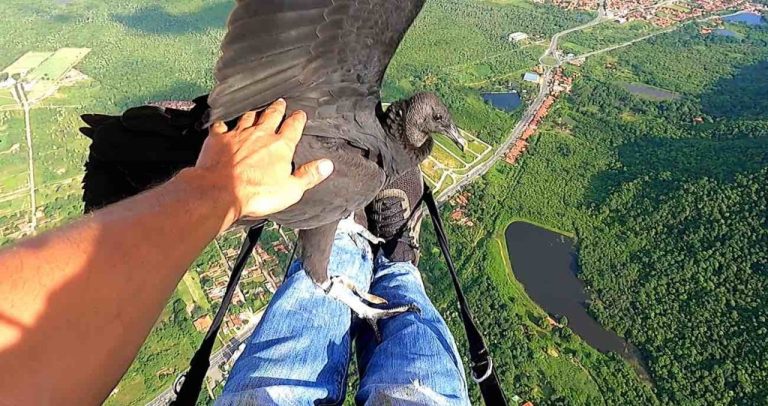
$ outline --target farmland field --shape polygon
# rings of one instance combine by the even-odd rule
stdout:
[[[56,51],[49,57],[40,64],[31,70],[27,75],[27,79],[31,82],[39,80],[50,81],[55,82],[62,78],[65,74],[85,57],[90,51],[90,49],[84,48],[63,48]]]
[[[10,74],[8,75],[24,74],[39,66],[42,62],[50,57],[54,52],[37,52],[31,51],[26,53],[10,65],[1,71]]]
[[[681,97],[679,94],[659,88],[643,84],[633,83],[625,83],[621,85],[633,95],[650,100],[659,101],[675,100]]]

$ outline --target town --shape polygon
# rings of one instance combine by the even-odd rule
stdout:
[[[605,5],[605,16],[614,18],[619,23],[625,23],[633,21],[644,21],[658,27],[665,28],[686,21],[707,16],[727,10],[758,11],[765,10],[765,6],[751,3],[745,0],[676,0],[660,2],[656,0],[534,0],[539,3],[553,4],[558,7],[570,10],[595,10]]]

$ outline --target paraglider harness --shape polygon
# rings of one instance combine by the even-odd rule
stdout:
[[[471,313],[460,283],[452,258],[439,211],[431,189],[425,185],[425,192],[421,200],[426,204],[433,223],[439,246],[446,261],[457,296],[460,312],[468,340],[473,380],[478,384],[486,405],[491,406],[506,406],[507,402],[502,390],[488,349]],[[200,347],[191,360],[189,370],[178,377],[174,387],[177,398],[170,404],[176,406],[195,406],[202,387],[204,379],[210,366],[210,358],[215,341],[247,261],[263,232],[266,222],[263,222],[249,229],[232,271],[222,303]]]

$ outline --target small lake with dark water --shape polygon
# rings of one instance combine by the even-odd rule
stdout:
[[[727,37],[736,37],[737,35],[736,33],[730,30],[724,29],[716,29],[714,32],[715,35]]]
[[[540,307],[553,316],[567,316],[569,328],[593,347],[602,352],[616,352],[637,367],[643,368],[638,349],[613,332],[605,328],[589,315],[586,308],[589,297],[586,293],[584,285],[578,277],[577,249],[574,242],[571,238],[526,222],[516,222],[509,225],[505,233],[508,251],[515,278],[522,284],[526,292]]]
[[[723,18],[724,21],[734,23],[743,23],[748,25],[752,25],[759,26],[768,24],[768,21],[760,14],[752,12],[743,12],[728,16]]]
[[[522,105],[522,100],[518,92],[506,92],[498,93],[488,92],[486,93],[482,93],[483,100],[487,103],[501,110],[508,112],[512,112]]]

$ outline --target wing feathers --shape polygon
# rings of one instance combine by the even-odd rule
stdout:
[[[229,31],[222,46],[223,55],[217,65],[216,77],[218,84],[208,100],[212,108],[211,120],[230,120],[250,109],[263,107],[278,97],[310,99],[317,97],[317,108],[326,103],[337,103],[341,98],[377,96],[386,69],[403,36],[423,6],[424,0],[240,0],[229,20]]]

